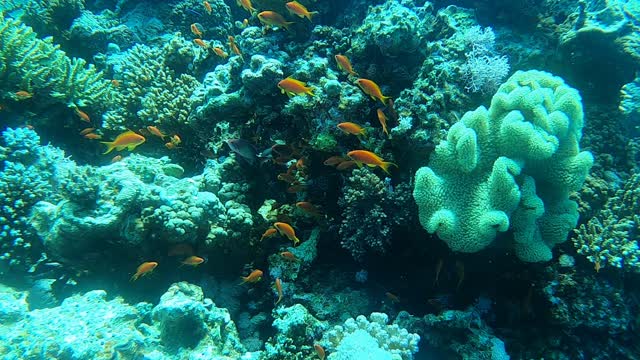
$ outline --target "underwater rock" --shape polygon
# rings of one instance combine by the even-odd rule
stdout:
[[[0,285],[0,324],[5,326],[19,321],[25,317],[28,311],[28,304],[26,300],[26,294],[22,293],[4,285]]]
[[[53,286],[56,280],[54,279],[37,279],[34,283],[29,290],[27,297],[27,301],[29,305],[30,310],[49,308],[59,305],[59,302],[53,291]]]

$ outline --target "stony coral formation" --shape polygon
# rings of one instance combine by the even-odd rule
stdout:
[[[102,79],[104,75],[92,65],[86,66],[86,60],[75,58],[68,58],[58,45],[54,45],[52,37],[39,40],[31,28],[24,25],[20,21],[4,17],[0,21],[0,78],[4,79],[0,87],[2,98],[14,98],[14,93],[18,91],[26,91],[39,98],[38,105],[43,106],[53,103],[60,103],[72,106],[82,107],[106,101],[108,94],[109,82]]]
[[[623,188],[617,191],[615,196],[610,198],[601,212],[582,225],[575,231],[577,235],[573,240],[578,253],[584,255],[599,268],[607,266],[611,266],[633,272],[640,272],[640,174],[633,174],[625,183]]]

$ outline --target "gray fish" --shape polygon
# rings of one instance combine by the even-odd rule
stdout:
[[[249,142],[245,140],[241,139],[230,139],[225,141],[229,146],[232,151],[239,155],[243,158],[248,162],[253,165],[257,159],[257,152],[255,147]]]

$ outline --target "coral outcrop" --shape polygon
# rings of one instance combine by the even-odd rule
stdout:
[[[551,260],[553,246],[566,240],[569,232],[576,226],[578,218],[577,204],[569,198],[570,193],[580,188],[593,163],[593,156],[588,152],[580,152],[579,143],[582,134],[583,118],[581,99],[577,91],[565,85],[562,79],[540,71],[516,72],[493,97],[489,110],[483,107],[467,113],[448,132],[447,139],[438,145],[428,167],[421,168],[416,174],[414,197],[418,205],[422,225],[429,233],[437,233],[454,251],[476,252],[490,245],[498,233],[513,229],[516,255],[523,261],[535,262]]]

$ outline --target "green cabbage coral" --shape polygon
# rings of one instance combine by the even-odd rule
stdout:
[[[86,60],[75,58],[71,59],[53,43],[53,38],[39,39],[30,27],[26,26],[17,20],[8,18],[0,18],[0,80],[0,97],[9,98],[17,91],[27,91],[39,97],[39,103],[62,103],[72,106],[82,107],[106,101],[110,84],[103,79],[103,74],[92,65],[87,66]]]
[[[498,89],[488,110],[482,106],[464,115],[462,119],[451,127],[445,140],[438,145],[428,166],[417,171],[414,196],[419,208],[421,223],[428,232],[435,233],[455,251],[476,252],[491,244],[499,232],[513,230],[516,254],[521,260],[532,262],[549,260],[552,256],[551,250],[554,245],[566,240],[568,232],[576,226],[578,218],[577,204],[568,198],[570,193],[580,188],[593,163],[593,156],[588,152],[580,152],[579,145],[583,123],[583,113],[581,99],[577,91],[567,86],[562,79],[540,71],[518,71]]]

